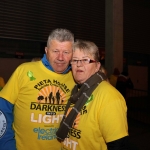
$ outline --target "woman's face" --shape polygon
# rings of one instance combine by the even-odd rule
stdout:
[[[98,62],[94,62],[90,61],[93,63],[87,63],[86,64],[87,60],[94,60],[93,56],[90,55],[90,54],[83,52],[85,51],[79,51],[81,50],[77,49],[73,52],[72,62],[74,62],[70,64],[72,64],[72,70],[75,81],[80,84],[83,83],[94,74],[97,72],[98,72],[98,71],[100,67],[100,63]],[[74,63],[75,62],[77,63]]]

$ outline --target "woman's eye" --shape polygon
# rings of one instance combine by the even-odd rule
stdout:
[[[83,59],[82,61],[86,62],[90,61],[88,59]]]
[[[79,60],[72,60],[72,62],[77,62]]]

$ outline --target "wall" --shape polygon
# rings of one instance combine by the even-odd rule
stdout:
[[[128,72],[131,79],[134,85],[134,89],[136,89],[148,91],[148,67],[144,66],[135,66],[129,65],[128,68]]]
[[[0,77],[1,75],[4,79],[6,83],[7,82],[13,72],[16,68],[16,67],[22,63],[30,61],[29,59],[24,59],[10,58],[0,58]]]

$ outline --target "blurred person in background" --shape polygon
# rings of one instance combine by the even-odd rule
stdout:
[[[113,74],[111,76],[110,74],[109,80],[110,84],[114,86],[115,87],[116,87],[117,79],[120,74],[120,72],[118,68],[114,68]]]
[[[3,78],[4,77],[0,77],[0,92],[2,90],[5,84],[5,82]]]
[[[126,100],[127,93],[127,89],[133,89],[134,87],[133,82],[132,82],[130,77],[129,76],[128,72],[127,71],[123,71],[118,77],[117,79],[116,88],[124,97]]]
[[[40,61],[42,59],[39,57],[36,57],[32,58],[31,62]]]

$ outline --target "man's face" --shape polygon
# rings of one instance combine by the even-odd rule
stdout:
[[[62,42],[60,42],[56,40],[52,40],[50,44],[50,47],[46,47],[45,50],[47,59],[51,65],[53,69],[56,73],[63,73],[67,68],[69,64],[72,57],[72,49],[73,43],[68,41]]]

